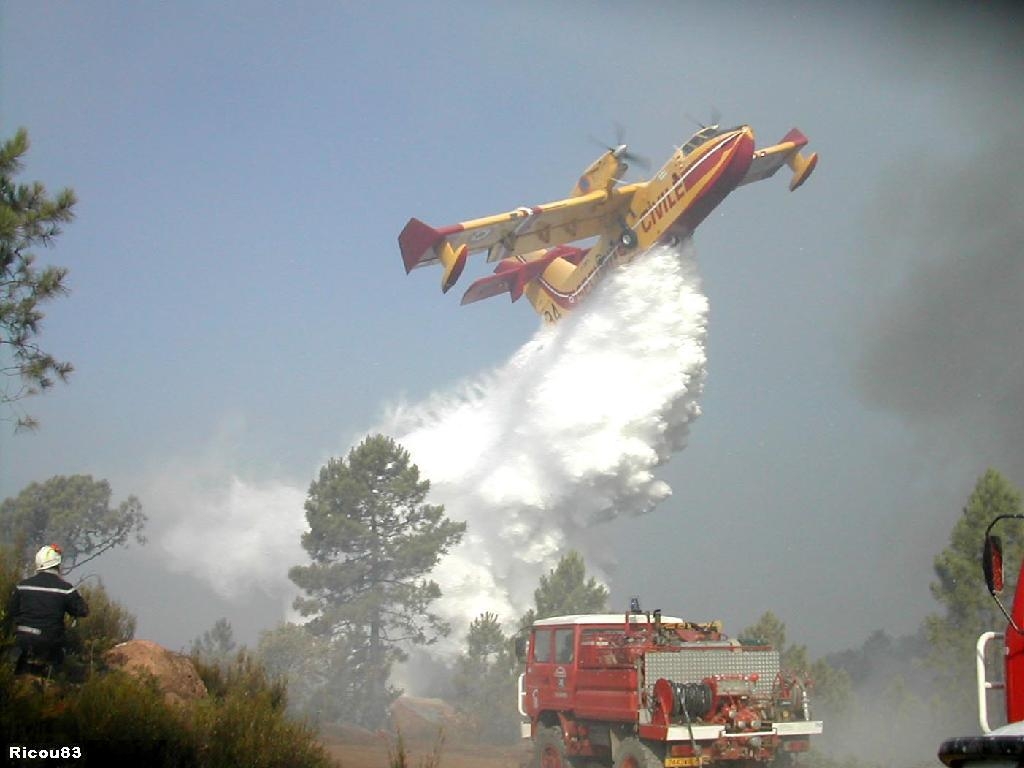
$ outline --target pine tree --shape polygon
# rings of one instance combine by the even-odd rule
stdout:
[[[562,557],[556,567],[540,577],[540,584],[534,593],[535,605],[520,621],[520,627],[529,627],[535,620],[562,615],[597,613],[606,611],[609,591],[593,577],[587,579],[585,564],[581,555],[574,550]]]
[[[466,650],[456,661],[454,673],[455,701],[456,707],[472,726],[467,730],[481,740],[495,743],[515,742],[519,735],[519,719],[512,693],[515,689],[516,665],[510,639],[504,634],[497,615],[487,611],[474,619],[469,626],[466,641]]]
[[[374,434],[350,451],[346,459],[331,459],[310,487],[305,507],[309,530],[301,540],[313,564],[293,567],[288,575],[306,594],[294,602],[301,615],[312,617],[306,626],[313,635],[337,642],[346,654],[352,682],[347,696],[360,707],[351,719],[369,727],[378,727],[386,716],[388,704],[399,692],[388,684],[392,664],[405,658],[404,645],[427,645],[447,634],[449,628],[429,607],[441,594],[440,587],[426,576],[450,548],[460,541],[466,526],[446,519],[443,506],[426,503],[430,482],[421,478],[407,451],[389,437]]]
[[[50,245],[61,232],[60,225],[71,220],[76,199],[73,191],[66,188],[50,199],[42,183],[18,184],[13,179],[22,169],[29,142],[27,131],[22,128],[9,140],[0,145],[0,370],[8,379],[0,389],[0,404],[13,409],[20,400],[47,390],[57,381],[66,381],[73,369],[70,363],[59,361],[39,347],[37,340],[43,316],[40,305],[67,292],[65,281],[67,268],[57,266],[37,267],[31,247]],[[16,428],[34,428],[38,422],[24,411],[15,416]]]
[[[226,617],[220,617],[211,628],[193,640],[190,651],[191,655],[199,657],[209,663],[220,664],[228,662],[235,651],[237,645],[234,639],[233,627]]]

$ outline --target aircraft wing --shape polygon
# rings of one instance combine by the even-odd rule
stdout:
[[[625,210],[641,183],[600,191],[532,207],[525,207],[504,213],[436,229],[415,218],[409,220],[399,237],[399,243],[406,271],[438,262],[449,246],[457,254],[464,245],[467,253],[488,250],[488,261],[494,261],[595,236],[601,232],[609,219]]]
[[[804,157],[799,150],[809,142],[807,138],[799,129],[795,128],[786,134],[778,145],[755,150],[750,167],[738,186],[771,177],[783,164],[788,164],[794,173],[790,186],[791,191],[796,189],[810,175],[817,163],[817,154],[813,153],[810,157]]]

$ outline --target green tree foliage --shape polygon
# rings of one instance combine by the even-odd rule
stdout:
[[[350,714],[356,723],[377,728],[386,718],[388,705],[398,692],[387,684],[393,662],[405,659],[404,644],[427,645],[449,632],[446,624],[430,610],[430,604],[441,595],[440,587],[426,577],[446,552],[461,540],[466,525],[446,519],[443,506],[427,504],[430,482],[422,480],[407,451],[389,437],[373,434],[351,451],[346,459],[331,459],[310,487],[305,506],[309,530],[301,540],[313,564],[293,567],[288,576],[305,594],[294,602],[301,614],[312,618],[305,626],[314,636],[340,642],[339,650],[348,654],[349,686],[333,693],[359,707]]]
[[[521,618],[520,627],[529,627],[535,620],[562,615],[607,612],[608,590],[593,577],[587,578],[585,564],[581,555],[574,550],[562,557],[556,567],[540,577],[540,584],[534,593],[535,607]]]
[[[304,626],[292,623],[286,623],[261,633],[256,650],[257,657],[270,674],[286,681],[289,705],[293,711],[306,717],[317,723],[332,721],[334,711],[324,717],[316,697],[326,689],[327,671],[330,662],[329,641],[311,634]]]
[[[995,517],[1002,514],[1019,514],[1021,510],[1021,492],[994,469],[989,469],[978,480],[963,512],[951,531],[949,545],[934,559],[935,580],[931,585],[932,596],[942,605],[943,612],[926,616],[925,627],[930,647],[929,663],[936,675],[941,694],[942,714],[949,720],[957,719],[965,728],[975,720],[975,643],[980,633],[1005,625],[1005,620],[987,591],[981,567],[981,558],[985,529]],[[1024,555],[1024,523],[1010,519],[1002,523],[997,531],[1002,537],[1007,579],[1006,592],[1012,594],[1018,576],[1017,567]]]
[[[232,626],[225,616],[215,622],[211,629],[207,630],[199,637],[193,640],[190,653],[194,657],[198,657],[209,663],[217,664],[225,662],[230,659],[236,648]]]
[[[496,614],[487,612],[478,616],[469,626],[466,641],[466,650],[457,658],[454,671],[455,707],[470,724],[467,731],[482,741],[493,743],[512,743],[519,738],[519,719],[513,695],[517,669],[510,638],[505,635]]]
[[[234,663],[225,669],[219,666],[205,669],[204,678],[212,695],[196,706],[185,728],[194,735],[194,745],[203,766],[246,766],[326,768],[333,764],[326,755],[315,734],[308,726],[289,720],[285,715],[287,701],[283,683],[267,673],[246,651],[240,651]]]
[[[286,681],[263,664],[257,655],[243,647],[230,658],[212,659],[202,655],[192,654],[191,659],[210,696],[217,700],[227,700],[233,696],[242,697],[265,697],[268,708],[274,711],[283,710],[287,704]]]
[[[739,636],[743,641],[755,644],[769,645],[779,650],[781,655],[785,647],[786,635],[785,625],[772,611],[765,611],[754,624],[742,630]]]
[[[13,677],[9,669],[0,666],[0,739],[4,744],[75,745],[84,750],[84,759],[51,762],[62,764],[116,765],[127,763],[159,767],[230,768],[237,766],[260,766],[264,768],[327,768],[332,764],[310,728],[285,718],[282,690],[249,661],[240,660],[237,670],[201,669],[205,680],[218,675],[207,698],[184,706],[166,702],[153,680],[145,681],[120,671],[98,672],[75,686],[54,685],[40,686]]]
[[[31,483],[15,497],[6,499],[0,506],[0,536],[9,541],[24,541],[23,555],[28,561],[40,546],[54,542],[63,548],[62,571],[69,572],[114,547],[125,544],[131,536],[140,544],[145,542],[143,531],[147,518],[137,497],[131,496],[116,506],[111,506],[111,488],[106,480],[95,480],[90,475],[56,476],[42,483]]]
[[[352,652],[344,635],[334,638],[313,635],[304,625],[288,623],[262,633],[257,648],[257,657],[272,676],[286,681],[289,707],[294,714],[300,715],[315,724],[357,720],[361,703],[344,694],[358,689],[352,678],[359,672],[347,664]]]
[[[0,546],[0,646],[5,646],[9,639],[8,635],[13,629],[11,618],[7,615],[8,599],[16,585],[23,577],[23,567],[15,547],[4,541]]]
[[[833,666],[847,671],[855,688],[868,684],[876,680],[890,680],[895,676],[912,668],[921,667],[921,663],[928,651],[928,644],[922,627],[912,634],[896,638],[891,637],[885,630],[873,630],[859,648],[828,654],[827,659]]]
[[[34,428],[37,421],[17,407],[20,400],[49,389],[57,381],[66,381],[73,369],[70,363],[60,361],[40,348],[37,340],[44,315],[41,308],[43,304],[68,292],[65,282],[67,268],[55,266],[38,267],[31,248],[50,245],[61,232],[61,225],[71,220],[76,199],[73,191],[66,188],[50,199],[42,183],[17,184],[15,178],[23,168],[23,159],[29,148],[28,132],[23,128],[0,146],[0,370],[5,378],[0,388],[0,404],[11,413],[18,428]]]

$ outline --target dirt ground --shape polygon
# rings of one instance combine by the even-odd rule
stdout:
[[[439,762],[434,761],[434,742],[421,740],[406,740],[405,748],[406,758],[405,765],[409,768],[525,768],[529,754],[526,743],[521,747],[498,747],[483,745],[465,745],[445,743],[441,746]],[[384,736],[352,740],[334,735],[324,734],[322,741],[329,755],[336,761],[339,768],[390,768],[389,747],[394,751],[395,745]]]

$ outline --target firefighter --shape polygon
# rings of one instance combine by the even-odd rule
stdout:
[[[65,615],[84,617],[88,615],[87,603],[74,586],[60,577],[61,549],[56,543],[41,547],[35,556],[36,574],[19,582],[11,594],[7,608],[7,618],[14,632],[17,657],[15,671],[17,675],[28,671],[30,659],[48,664],[53,672],[59,670],[63,662],[65,650]]]

